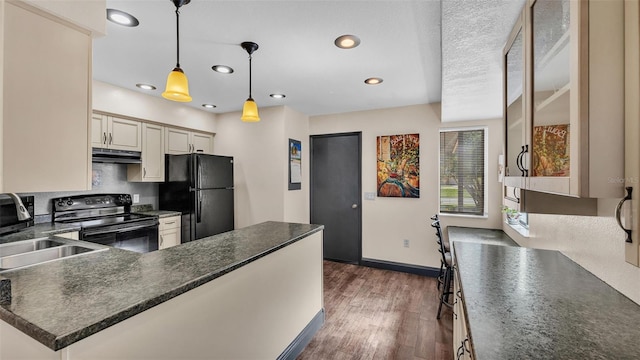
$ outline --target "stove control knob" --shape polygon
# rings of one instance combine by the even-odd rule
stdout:
[[[73,200],[69,199],[67,201],[67,205],[70,206],[74,205],[73,204]]]
[[[57,203],[58,208],[59,207],[63,207],[65,204],[63,200],[59,200]]]

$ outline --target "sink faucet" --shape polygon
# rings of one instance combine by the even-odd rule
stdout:
[[[14,193],[9,193],[5,194],[8,195],[13,201],[15,203],[17,216],[20,221],[28,220],[32,217],[31,216],[19,197]]]

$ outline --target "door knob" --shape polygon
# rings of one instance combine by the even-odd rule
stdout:
[[[351,208],[352,207],[354,209],[355,209],[359,206],[356,204],[352,204]]]

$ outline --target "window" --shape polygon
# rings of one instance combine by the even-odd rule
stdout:
[[[477,215],[485,215],[486,147],[486,129],[475,128],[466,130],[441,130],[440,135],[440,213],[446,213]]]

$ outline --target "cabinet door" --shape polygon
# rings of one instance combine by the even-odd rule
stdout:
[[[143,125],[143,146],[142,153],[143,181],[164,181],[164,130],[162,126],[145,123]]]
[[[192,132],[191,136],[192,152],[210,154],[212,154],[212,147],[213,137],[211,134]]]
[[[506,147],[506,167],[505,176],[512,177],[522,177],[526,176],[521,162],[525,147],[525,110],[523,98],[524,84],[524,69],[525,51],[524,42],[523,15],[521,15],[510,35],[510,41],[505,48],[504,54],[505,68],[505,109]]]
[[[136,151],[141,151],[142,149],[141,123],[137,121],[122,119],[110,116],[108,124],[108,147],[112,149]]]
[[[574,8],[569,0],[560,1],[542,0],[534,3],[531,9],[532,29],[532,52],[533,56],[532,71],[532,119],[531,162],[530,177],[535,178],[533,182],[545,190],[570,194],[570,174],[578,171],[579,159],[576,149],[580,144],[578,136],[580,128],[571,126],[572,111],[571,100],[580,94],[574,84],[577,80],[579,65],[571,62],[572,53],[577,50],[577,39],[571,38],[572,12],[577,12],[577,1]],[[581,24],[572,24],[577,30]]]
[[[180,228],[176,229],[172,229],[164,231],[159,235],[159,249],[167,248],[173,246],[180,245]]]
[[[640,123],[640,74],[640,1],[625,1],[625,100],[625,187],[632,187],[632,201],[628,201],[630,207],[624,208],[626,215],[623,225],[627,229],[631,229],[630,242],[625,242],[626,261],[636,266],[640,266],[640,222],[640,172]]]
[[[165,130],[165,154],[185,154],[191,152],[190,135],[189,131],[167,127]]]
[[[91,125],[91,143],[92,147],[101,148],[106,148],[108,139],[107,132],[107,116],[99,114],[92,114]]]
[[[2,1],[0,7],[4,7],[4,15],[0,23],[4,30],[3,40],[3,63],[0,83],[4,89],[1,93],[3,107],[1,144],[5,150],[1,155],[0,184],[2,192],[39,192],[91,190],[91,154],[88,137],[91,114],[91,36],[61,19],[45,14],[21,1]]]

